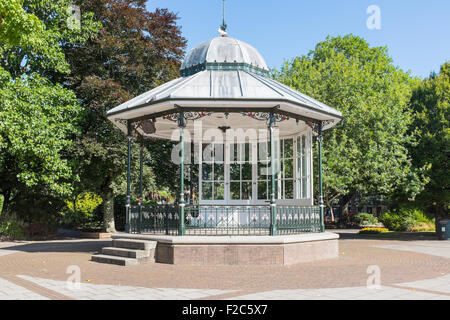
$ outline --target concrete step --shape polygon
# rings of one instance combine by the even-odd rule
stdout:
[[[154,256],[154,250],[138,250],[125,248],[115,247],[105,247],[103,248],[102,249],[102,254],[106,255],[115,256],[138,259],[148,258],[153,254]]]
[[[127,266],[136,265],[138,264],[138,260],[136,259],[123,257],[115,256],[100,254],[95,254],[97,255],[93,255],[91,259],[96,262],[102,263],[113,264],[123,266]]]
[[[124,248],[138,250],[147,250],[147,251],[155,248],[157,242],[155,241],[135,240],[133,239],[114,239],[112,242],[113,247],[120,248]]]

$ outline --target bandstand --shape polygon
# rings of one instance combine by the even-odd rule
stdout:
[[[322,193],[322,132],[333,127],[341,120],[341,112],[271,79],[266,62],[255,48],[222,32],[221,36],[200,44],[187,54],[180,71],[181,77],[149,91],[108,111],[107,117],[128,136],[128,169],[126,219],[126,232],[113,236],[117,238],[144,239],[158,241],[159,262],[174,263],[231,264],[288,264],[337,256],[337,236],[324,230],[324,209]],[[162,204],[151,206],[131,206],[130,196],[131,140],[136,137],[171,140],[177,142],[171,159],[180,165],[180,191],[175,205]],[[195,197],[185,189],[186,164],[198,166],[198,189]],[[313,164],[312,147],[316,138],[318,142],[318,181],[313,181]],[[318,183],[319,197],[315,205],[313,183]]]

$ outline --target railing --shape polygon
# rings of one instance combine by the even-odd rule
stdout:
[[[293,234],[315,232],[321,232],[320,206],[310,206],[306,207],[300,206],[277,206],[276,212],[277,228],[278,234]]]
[[[229,235],[270,235],[270,228],[271,214],[269,205],[185,205],[185,235],[206,235],[210,236]],[[179,207],[172,205],[156,205],[152,206],[131,206],[130,225],[130,233],[146,233],[157,234],[178,235],[180,218]],[[276,206],[276,224],[277,234],[293,234],[319,232],[321,224],[319,207],[315,206],[280,205]]]

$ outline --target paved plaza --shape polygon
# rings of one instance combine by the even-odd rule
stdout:
[[[341,234],[339,242],[339,257],[335,259],[285,266],[182,266],[150,263],[127,267],[96,263],[89,259],[104,246],[111,244],[109,240],[92,240],[70,239],[41,242],[0,242],[0,300],[46,300],[50,299],[67,300],[134,300],[138,299],[163,300],[202,300],[206,299],[261,300],[450,300],[450,241],[440,241],[428,239],[408,240],[384,240],[350,237]]]

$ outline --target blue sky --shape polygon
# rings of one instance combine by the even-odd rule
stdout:
[[[335,36],[350,33],[360,36],[367,40],[371,46],[387,46],[395,65],[406,71],[410,70],[412,75],[426,78],[432,70],[438,72],[441,64],[450,59],[450,0],[328,0],[282,0],[272,1],[250,0],[226,0],[226,21],[229,35],[253,45],[263,56],[270,68],[279,68],[285,60],[307,53],[314,48],[316,43],[325,39],[327,35]],[[167,8],[179,16],[178,24],[182,26],[182,34],[188,41],[188,50],[209,39],[218,36],[217,30],[222,23],[222,0],[148,0],[147,5],[148,9]],[[381,14],[381,30],[369,30],[365,24],[370,15],[365,12],[370,5],[379,6]]]

